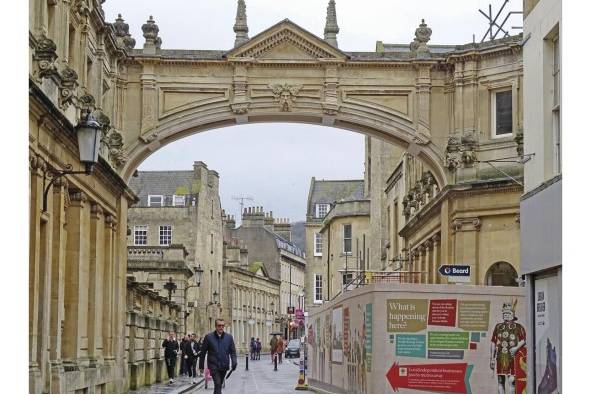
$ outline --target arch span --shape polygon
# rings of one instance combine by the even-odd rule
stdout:
[[[407,150],[420,159],[431,170],[441,188],[448,183],[448,177],[449,173],[443,165],[443,154],[439,148],[431,142],[424,142],[417,139],[408,127],[395,127],[391,125],[377,125],[368,118],[348,117],[333,119],[328,123],[322,116],[307,114],[292,114],[285,116],[271,113],[265,115],[261,114],[248,118],[247,122],[230,113],[225,117],[218,117],[213,120],[204,120],[202,116],[195,115],[190,119],[186,119],[171,125],[167,125],[153,132],[154,138],[150,141],[138,140],[134,145],[130,147],[128,160],[122,172],[124,178],[127,183],[135,171],[143,161],[158,150],[175,141],[205,131],[244,124],[263,123],[294,123],[324,126],[359,133],[386,141]]]

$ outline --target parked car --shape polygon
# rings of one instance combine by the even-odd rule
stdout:
[[[290,340],[286,348],[285,349],[285,358],[297,357],[298,359],[300,356],[300,339],[293,339],[291,340]]]

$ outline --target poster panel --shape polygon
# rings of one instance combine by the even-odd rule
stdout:
[[[332,362],[339,363],[343,363],[343,308],[340,306],[332,310],[331,329],[331,348],[332,352],[331,357]]]
[[[560,293],[558,276],[554,275],[549,277],[541,278],[536,278],[534,282],[534,325],[536,341],[535,345],[536,391],[537,394],[552,394],[561,392],[560,381],[560,343],[559,339],[560,309]]]

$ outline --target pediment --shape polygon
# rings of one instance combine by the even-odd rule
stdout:
[[[347,55],[338,49],[330,45],[320,38],[302,28],[289,20],[285,20],[260,33],[243,44],[233,49],[226,54],[227,59],[246,58],[252,58],[266,60],[273,60],[288,61],[286,60],[305,61],[323,59],[331,59],[343,61],[347,58]]]

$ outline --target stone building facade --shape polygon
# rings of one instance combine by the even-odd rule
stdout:
[[[216,171],[208,169],[204,162],[194,162],[193,171],[141,171],[131,180],[130,185],[139,198],[139,202],[128,210],[130,235],[128,239],[128,247],[130,251],[141,247],[154,248],[173,248],[181,244],[188,254],[183,258],[192,272],[201,269],[203,273],[201,281],[198,286],[192,274],[190,278],[177,275],[174,281],[178,293],[182,293],[185,298],[182,309],[183,315],[183,329],[203,335],[213,329],[213,322],[221,313],[225,302],[223,287],[223,241],[222,212],[219,194],[219,176]],[[160,275],[164,281],[154,281],[154,289],[164,295],[169,293],[163,286],[171,276],[166,276],[170,268],[162,261]],[[133,274],[138,275],[136,267]]]
[[[293,314],[288,313],[288,307],[303,308],[305,300],[305,279],[306,266],[305,253],[299,248],[288,240],[290,229],[289,222],[285,219],[275,219],[272,212],[265,212],[263,207],[247,207],[242,214],[242,223],[240,227],[234,228],[230,225],[226,226],[225,232],[228,240],[235,239],[242,241],[248,250],[248,260],[255,263],[262,263],[266,274],[272,279],[280,282],[279,303],[273,306],[277,314],[273,322],[279,324],[280,330],[286,336],[290,335],[289,324],[295,320]],[[270,302],[265,309],[269,310]]]
[[[324,219],[319,232],[322,237],[322,255],[325,268],[322,273],[323,278],[327,278],[322,282],[326,287],[323,291],[325,299],[332,300],[343,292],[355,287],[364,276],[367,269],[367,247],[369,243],[370,200],[341,200],[334,203]]]
[[[364,198],[364,180],[317,180],[312,176],[308,197],[305,227],[306,247],[306,271],[305,275],[306,311],[316,305],[319,305],[328,300],[327,276],[329,271],[327,269],[326,255],[323,250],[324,246],[324,239],[321,233],[324,219],[336,201],[344,200],[358,200]]]
[[[280,326],[277,320],[280,301],[280,293],[281,281],[269,277],[262,262],[249,262],[247,248],[238,239],[234,238],[224,243],[225,247],[224,284],[225,297],[228,301],[227,331],[233,334],[236,345],[237,351],[246,353],[250,352],[250,338],[260,338],[263,352],[269,352],[269,333],[279,330]]]
[[[528,393],[545,392],[562,392],[562,339],[563,335],[562,318],[562,120],[562,82],[561,78],[563,33],[562,0],[524,0],[524,39],[523,50],[524,76],[524,143],[523,152],[530,161],[525,166],[524,193],[521,197],[521,239],[526,248],[522,248],[520,274],[525,275],[525,285],[527,289],[528,323],[527,329],[534,334],[528,350],[528,383]]]
[[[106,24],[99,1],[74,2],[31,0],[29,7],[29,185],[30,227],[29,250],[29,342],[28,347],[29,393],[101,392],[106,393],[123,393],[128,385],[128,358],[125,341],[126,321],[126,254],[127,206],[135,200],[135,196],[118,171],[127,159],[122,149],[122,118],[117,110],[123,90],[120,74],[120,60],[126,57],[130,48],[119,44],[113,27]],[[103,136],[99,158],[90,175],[85,175],[80,159],[75,127],[89,108],[101,123]],[[50,180],[64,170],[81,172],[60,177],[52,184]]]
[[[469,283],[478,284],[516,286],[520,263],[519,199],[522,192],[523,168],[521,153],[522,146],[523,110],[522,97],[523,69],[519,44],[521,35],[483,43],[452,47],[438,46],[437,51],[446,58],[449,69],[441,75],[440,83],[430,85],[431,105],[432,133],[448,134],[445,163],[455,179],[452,184],[441,185],[424,163],[412,155],[374,138],[366,139],[366,197],[371,200],[371,242],[368,265],[374,269],[402,270],[401,280],[424,283],[447,283],[447,279],[437,273],[439,266],[446,264],[468,265],[472,268]],[[397,45],[379,44],[385,52],[397,50]]]

